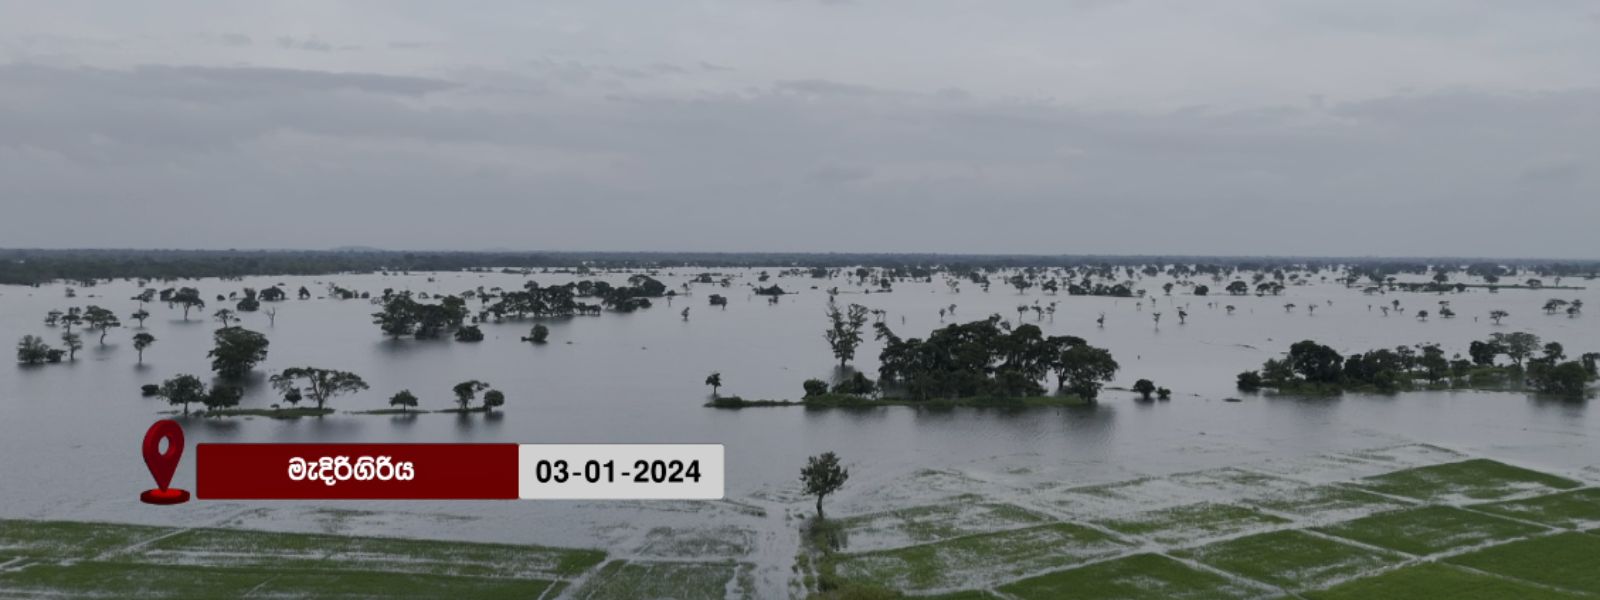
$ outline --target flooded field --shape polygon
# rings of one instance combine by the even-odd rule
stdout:
[[[965,283],[957,294],[942,282],[896,282],[891,293],[868,293],[853,280],[777,277],[786,294],[775,305],[750,292],[760,270],[724,270],[732,285],[684,284],[700,271],[662,272],[656,277],[683,296],[632,313],[538,321],[551,329],[548,345],[523,343],[534,321],[483,324],[485,341],[387,339],[371,321],[372,302],[327,298],[328,283],[377,295],[387,288],[434,294],[595,278],[622,284],[629,274],[424,273],[190,281],[207,300],[248,287],[309,288],[316,298],[273,303],[277,316],[242,312],[243,326],[267,334],[271,352],[250,378],[242,407],[264,408],[278,402],[265,374],[306,365],[358,372],[372,389],[332,401],[332,416],[300,419],[183,419],[189,442],[713,442],[727,445],[727,499],[716,502],[195,502],[177,509],[146,506],[136,500],[150,480],[137,451],[146,426],[172,408],[138,388],[184,372],[208,378],[213,309],[190,313],[153,301],[145,330],[157,337],[138,366],[131,341],[137,286],[128,281],[81,288],[69,299],[64,285],[0,287],[0,339],[60,335],[42,322],[49,310],[100,304],[124,317],[102,345],[87,331],[76,361],[0,371],[0,431],[8,440],[0,471],[0,517],[429,539],[603,551],[605,561],[566,573],[558,556],[473,566],[539,585],[546,595],[580,598],[802,596],[808,589],[800,526],[813,510],[796,477],[807,456],[834,450],[852,471],[849,483],[827,502],[842,531],[834,565],[839,575],[925,593],[994,589],[1015,597],[1041,597],[1081,576],[1109,582],[1129,570],[1231,595],[1271,597],[1286,590],[1332,587],[1329,597],[1358,597],[1360,590],[1338,591],[1355,574],[1416,575],[1413,557],[1455,552],[1466,565],[1499,543],[1567,543],[1526,528],[1580,530],[1597,524],[1565,495],[1600,479],[1600,427],[1587,404],[1509,392],[1456,391],[1304,398],[1240,393],[1233,377],[1309,338],[1346,353],[1436,341],[1451,355],[1494,332],[1526,331],[1563,344],[1570,356],[1600,349],[1600,323],[1591,316],[1546,315],[1540,308],[1549,298],[1600,300],[1594,289],[1363,293],[1330,280],[1290,286],[1279,296],[1194,296],[1183,286],[1164,296],[1161,277],[1142,278],[1145,299],[1019,293],[996,278],[989,293]],[[706,374],[721,372],[724,393],[763,399],[798,399],[804,379],[838,375],[823,335],[826,288],[838,286],[840,299],[874,308],[897,334],[911,338],[949,322],[1000,316],[1039,325],[1047,335],[1076,335],[1113,352],[1122,369],[1095,406],[1021,409],[871,409],[707,408]],[[490,382],[508,398],[500,414],[350,415],[350,411],[386,409],[389,395],[409,388],[427,410],[452,407],[451,385],[469,378]],[[1279,547],[1299,547],[1323,560],[1294,567],[1295,580],[1263,581],[1238,567]],[[154,563],[176,565],[218,550],[202,535],[140,549]],[[1142,377],[1174,391],[1170,402],[1142,402],[1126,389]],[[1439,533],[1403,547],[1382,535],[1400,525]],[[873,374],[880,345],[868,337],[854,364]],[[193,459],[186,456],[174,485],[193,488]],[[1437,311],[1443,299],[1457,317],[1416,319],[1417,310]],[[1364,522],[1381,514],[1409,515],[1400,524]],[[1017,311],[1036,303],[1055,306],[1053,314]],[[1409,311],[1386,315],[1378,308],[1396,300]],[[728,296],[726,308],[707,305],[712,293]],[[1499,308],[1511,314],[1498,326],[1488,316]],[[1356,542],[1327,547],[1328,536]]]

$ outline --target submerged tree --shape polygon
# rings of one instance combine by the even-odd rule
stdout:
[[[172,405],[182,405],[185,416],[189,413],[189,404],[203,401],[206,395],[205,385],[195,376],[186,374],[180,374],[165,381],[161,384],[156,395],[165,399]]]
[[[241,378],[268,355],[269,341],[263,334],[240,327],[225,327],[214,331],[215,346],[207,355],[212,358],[212,368],[221,377],[231,379]]]
[[[465,326],[455,330],[454,337],[456,341],[467,342],[478,342],[484,340],[484,335],[481,329],[477,326]]]
[[[841,367],[846,366],[854,357],[856,349],[863,340],[862,331],[868,320],[868,308],[858,304],[852,304],[846,309],[842,310],[834,300],[830,297],[827,311],[830,327],[824,332],[824,336]]]
[[[83,344],[79,335],[69,331],[63,333],[61,339],[69,360],[75,362],[75,355],[77,351],[82,349]]]
[[[530,335],[522,338],[522,341],[538,344],[546,343],[549,335],[549,328],[542,324],[537,324],[532,327],[530,331]]]
[[[455,395],[460,409],[464,411],[470,407],[471,402],[476,396],[478,392],[485,390],[489,388],[489,384],[478,380],[469,380],[457,384],[453,386],[452,391]]]
[[[190,310],[194,308],[204,308],[206,304],[204,300],[200,295],[197,289],[189,287],[184,287],[169,295],[165,300],[170,304],[178,304],[182,306],[183,314],[183,320],[187,322],[189,317]]]
[[[1139,393],[1144,400],[1149,400],[1151,396],[1157,389],[1155,385],[1151,380],[1145,379],[1140,379],[1135,382],[1132,388],[1135,392]]]
[[[402,411],[408,412],[418,406],[418,399],[409,389],[405,389],[398,392],[391,397],[388,402],[390,406],[400,407]]]
[[[199,400],[208,410],[208,414],[221,409],[238,405],[243,395],[243,389],[237,386],[223,385],[215,385]]]
[[[149,318],[150,314],[147,310],[140,308],[131,314],[130,318],[138,322],[138,327],[143,329],[145,320]]]
[[[823,518],[823,501],[825,497],[838,491],[849,478],[848,470],[840,464],[838,457],[834,452],[829,451],[817,456],[808,457],[807,465],[802,469],[800,477],[804,495],[816,497],[817,515],[819,519]]]
[[[138,355],[138,364],[142,364],[142,357],[143,351],[155,342],[156,338],[152,335],[146,332],[141,332],[133,335],[133,345]]]
[[[1083,344],[1070,347],[1061,353],[1055,369],[1059,385],[1080,398],[1090,401],[1095,400],[1103,383],[1111,381],[1120,367],[1108,350]]]
[[[706,377],[704,384],[713,388],[712,396],[717,398],[719,386],[723,385],[721,376],[719,372],[714,372]]]
[[[492,411],[504,405],[506,400],[503,392],[495,389],[489,389],[484,393],[483,400],[483,404],[486,411]]]
[[[1512,333],[1491,333],[1491,340],[1502,348],[1502,352],[1511,359],[1514,365],[1521,367],[1525,359],[1539,349],[1541,339],[1536,335],[1525,332],[1516,332]]]
[[[33,335],[24,335],[17,344],[17,360],[21,363],[31,365],[39,364],[48,361],[52,348],[40,338]]]
[[[311,367],[292,367],[284,370],[270,378],[271,385],[287,396],[293,390],[297,398],[302,392],[316,403],[319,410],[324,408],[325,402],[337,396],[369,389],[368,385],[359,375],[349,372]]]
[[[104,345],[104,339],[109,329],[122,326],[120,321],[112,311],[98,306],[91,305],[86,308],[83,314],[84,322],[91,328],[99,331],[98,344]]]

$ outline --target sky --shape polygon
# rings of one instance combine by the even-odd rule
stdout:
[[[0,247],[460,249],[1414,256],[1600,258],[1600,2],[1418,0],[1238,1],[1041,0],[439,1],[0,1]]]

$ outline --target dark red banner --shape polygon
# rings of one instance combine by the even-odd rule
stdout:
[[[519,449],[517,444],[238,444],[204,443],[197,445],[196,472],[196,496],[200,499],[518,499]]]

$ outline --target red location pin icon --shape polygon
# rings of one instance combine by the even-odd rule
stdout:
[[[163,505],[179,504],[189,500],[190,496],[188,491],[169,487],[183,451],[184,443],[183,429],[176,421],[168,419],[155,422],[148,430],[143,440],[142,453],[148,468],[156,481],[158,488],[144,491],[140,495],[140,500],[145,503]],[[165,452],[161,452],[161,443],[165,439],[167,447]]]

